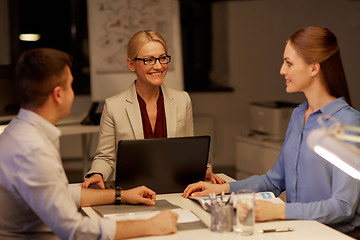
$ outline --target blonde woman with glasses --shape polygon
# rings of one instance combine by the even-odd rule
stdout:
[[[135,139],[162,138],[193,136],[194,132],[192,107],[191,100],[188,93],[184,91],[180,91],[166,87],[163,83],[168,70],[168,66],[171,61],[171,56],[168,55],[167,46],[161,35],[154,31],[149,30],[137,32],[129,41],[127,64],[129,69],[136,74],[136,79],[127,90],[106,100],[101,119],[98,145],[90,171],[85,175],[85,180],[82,184],[83,187],[87,187],[91,184],[96,184],[105,189],[104,180],[115,180],[116,149],[118,140]],[[211,168],[208,168],[206,177],[215,183],[223,183],[224,181],[211,172]]]

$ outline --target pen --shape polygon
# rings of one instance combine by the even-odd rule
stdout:
[[[211,202],[212,205],[216,210],[219,206],[220,208],[220,206],[215,193],[213,192],[209,194],[209,195]]]
[[[222,191],[221,196],[220,200],[221,198],[221,205],[223,205],[224,201],[224,195],[225,195],[224,191]]]
[[[233,204],[232,201],[233,203],[234,192],[232,192],[228,198],[228,199],[225,204],[226,205],[232,205]]]
[[[259,230],[259,233],[264,233],[279,232],[287,232],[295,230],[292,228],[278,228],[276,229],[267,229]]]

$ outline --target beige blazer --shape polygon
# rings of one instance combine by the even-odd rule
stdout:
[[[101,118],[98,144],[94,159],[90,171],[86,174],[97,173],[102,173],[104,180],[115,180],[115,170],[117,147],[118,140],[135,139],[144,139],[142,120],[134,82],[130,88],[119,94],[106,99]],[[163,94],[166,120],[167,137],[176,137],[193,136],[194,132],[192,106],[190,97],[187,92],[175,90],[162,85],[161,88]]]

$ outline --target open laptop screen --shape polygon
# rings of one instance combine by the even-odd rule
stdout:
[[[206,172],[210,141],[210,136],[195,136],[193,137],[167,138],[155,139],[131,140],[120,140],[118,143],[118,148],[116,168],[116,184],[125,189],[132,188],[138,186],[144,185],[158,193],[172,193],[183,192],[187,185],[204,179]]]

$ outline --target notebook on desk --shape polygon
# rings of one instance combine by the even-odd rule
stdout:
[[[210,136],[195,136],[193,137],[166,138],[156,139],[128,140],[120,140],[118,143],[115,184],[117,184],[124,189],[128,189],[138,186],[144,185],[153,190],[158,194],[165,193],[176,193],[183,192],[187,185],[205,179],[210,142]]]
[[[96,211],[100,216],[117,221],[132,220],[143,220],[148,219],[158,214],[163,210],[168,209],[178,214],[178,230],[192,230],[204,228],[208,228],[204,223],[198,216],[188,209],[183,209],[180,207],[171,203],[164,199],[160,200],[157,200],[155,206],[137,205],[129,205],[125,204],[117,205],[109,205],[93,206],[92,209]]]

